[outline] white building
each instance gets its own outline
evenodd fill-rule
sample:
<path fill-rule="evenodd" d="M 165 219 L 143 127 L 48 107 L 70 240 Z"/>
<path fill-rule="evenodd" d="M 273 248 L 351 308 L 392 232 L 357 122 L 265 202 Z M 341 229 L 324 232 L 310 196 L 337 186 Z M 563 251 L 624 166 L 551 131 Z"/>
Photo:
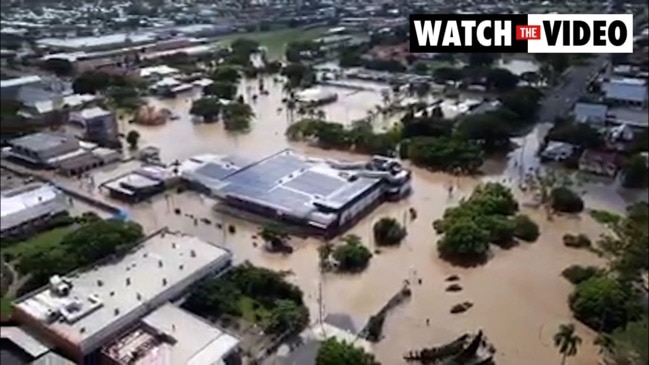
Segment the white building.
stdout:
<path fill-rule="evenodd" d="M 45 223 L 52 217 L 67 211 L 67 200 L 63 192 L 50 185 L 36 183 L 1 192 L 0 198 L 0 214 L 1 236 L 4 238 L 21 232 L 32 227 Z"/>
<path fill-rule="evenodd" d="M 229 356 L 236 355 L 240 341 L 235 337 L 212 325 L 203 319 L 168 303 L 162 306 L 141 320 L 141 324 L 104 348 L 102 353 L 118 364 L 128 365 L 136 365 L 157 364 L 162 361 L 167 364 L 225 364 L 224 360 Z"/>
<path fill-rule="evenodd" d="M 178 297 L 191 285 L 207 275 L 222 271 L 231 264 L 232 256 L 230 252 L 220 247 L 194 237 L 162 230 L 153 235 L 120 259 L 108 261 L 83 270 L 52 278 L 49 285 L 14 301 L 15 318 L 54 344 L 72 359 L 81 362 L 83 358 L 101 347 L 155 309 Z"/>

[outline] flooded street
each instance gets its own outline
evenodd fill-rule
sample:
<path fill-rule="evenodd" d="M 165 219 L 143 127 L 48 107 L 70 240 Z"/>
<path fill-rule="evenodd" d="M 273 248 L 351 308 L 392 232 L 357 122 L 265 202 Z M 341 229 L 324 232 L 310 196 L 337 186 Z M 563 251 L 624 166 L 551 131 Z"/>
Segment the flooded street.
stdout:
<path fill-rule="evenodd" d="M 375 254 L 368 269 L 359 275 L 319 274 L 317 249 L 319 242 L 315 239 L 293 239 L 294 254 L 287 256 L 269 254 L 262 249 L 260 240 L 255 238 L 259 226 L 213 212 L 214 200 L 192 192 L 170 192 L 169 198 L 162 197 L 128 208 L 133 219 L 143 224 L 147 230 L 168 226 L 226 246 L 233 251 L 237 262 L 248 260 L 256 264 L 278 270 L 292 270 L 290 279 L 304 290 L 313 321 L 318 318 L 318 285 L 322 279 L 325 314 L 344 312 L 363 322 L 374 313 L 408 280 L 413 284 L 413 298 L 388 315 L 384 328 L 385 338 L 375 346 L 375 354 L 384 365 L 403 364 L 402 356 L 409 350 L 448 342 L 464 332 L 483 329 L 497 350 L 497 363 L 508 365 L 545 365 L 560 362 L 560 356 L 552 344 L 552 337 L 559 325 L 572 321 L 567 301 L 571 286 L 559 273 L 570 264 L 604 264 L 591 252 L 563 247 L 561 237 L 566 233 L 587 233 L 595 240 L 603 231 L 586 213 L 577 218 L 557 217 L 550 223 L 540 211 L 523 210 L 541 225 L 542 235 L 536 243 L 523 245 L 505 251 L 494 247 L 494 257 L 484 266 L 465 269 L 453 267 L 437 258 L 436 250 L 437 237 L 431 222 L 441 217 L 446 207 L 456 204 L 482 180 L 504 180 L 514 187 L 522 171 L 538 164 L 535 156 L 540 136 L 544 135 L 542 126 L 527 137 L 517 140 L 520 147 L 501 163 L 490 162 L 482 179 L 454 177 L 413 168 L 413 196 L 401 202 L 383 204 L 349 231 L 358 235 L 375 251 L 371 237 L 372 222 L 387 215 L 403 221 L 410 206 L 418 210 L 417 220 L 407 223 L 408 236 L 401 247 L 383 249 Z M 256 115 L 252 130 L 248 134 L 232 135 L 223 130 L 222 123 L 194 124 L 188 114 L 191 104 L 191 95 L 168 101 L 152 101 L 153 105 L 170 109 L 181 118 L 161 126 L 122 125 L 124 133 L 134 128 L 141 133 L 141 146 L 153 145 L 160 148 L 163 161 L 181 160 L 201 153 L 234 154 L 253 160 L 288 147 L 316 156 L 358 160 L 367 157 L 288 143 L 283 134 L 290 121 L 284 110 L 278 111 L 283 97 L 281 86 L 268 79 L 265 84 L 271 94 L 259 97 L 252 105 Z M 368 109 L 381 102 L 381 94 L 368 92 L 374 97 L 338 95 L 342 101 L 323 107 L 328 120 L 350 121 L 366 116 Z M 608 188 L 588 189 L 585 202 L 590 206 L 620 211 L 628 203 Z M 578 355 L 569 361 L 574 365 L 592 365 L 597 363 L 597 351 L 592 344 L 594 333 L 577 323 L 579 335 L 584 339 Z M 463 291 L 455 293 L 445 292 L 445 277 L 458 274 Z M 473 301 L 474 307 L 465 313 L 456 315 L 448 313 L 452 306 L 463 301 Z M 100 183 L 117 174 L 115 170 L 94 175 Z M 451 183 L 457 186 L 454 196 L 448 197 L 448 187 Z M 138 165 L 134 162 L 118 169 L 123 172 Z M 226 231 L 229 223 L 237 227 L 234 235 Z M 246 81 L 256 91 L 257 81 Z M 245 83 L 241 90 L 248 101 Z M 210 219 L 209 224 L 200 221 L 202 217 Z M 174 212 L 175 207 L 182 210 L 179 215 Z M 186 213 L 194 215 L 198 220 L 188 217 Z M 361 109 L 361 100 L 367 109 Z"/>

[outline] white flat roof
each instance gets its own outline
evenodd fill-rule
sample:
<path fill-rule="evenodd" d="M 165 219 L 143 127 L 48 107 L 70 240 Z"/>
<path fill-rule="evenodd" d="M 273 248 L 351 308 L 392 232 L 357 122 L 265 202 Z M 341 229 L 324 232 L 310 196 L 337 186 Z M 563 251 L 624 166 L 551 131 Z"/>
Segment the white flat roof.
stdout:
<path fill-rule="evenodd" d="M 55 187 L 47 184 L 33 184 L 2 192 L 0 199 L 0 223 L 2 231 L 18 226 L 23 223 L 44 215 L 57 213 L 65 211 L 67 208 L 65 197 L 63 193 Z"/>
<path fill-rule="evenodd" d="M 69 294 L 63 297 L 56 295 L 47 287 L 15 302 L 15 306 L 37 319 L 45 322 L 51 330 L 79 345 L 96 335 L 105 336 L 115 335 L 110 330 L 102 331 L 114 325 L 113 330 L 118 331 L 131 323 L 123 321 L 129 313 L 148 305 L 147 303 L 171 288 L 199 273 L 228 261 L 232 255 L 225 249 L 201 240 L 199 238 L 178 233 L 163 232 L 149 238 L 133 251 L 117 261 L 104 263 L 86 270 L 65 275 L 63 279 L 72 285 Z M 46 318 L 48 312 L 61 314 L 56 320 L 48 322 Z"/>
<path fill-rule="evenodd" d="M 30 76 L 26 76 L 17 78 L 2 80 L 0 80 L 0 88 L 10 87 L 23 85 L 42 81 L 41 77 L 37 75 L 32 75 Z"/>
<path fill-rule="evenodd" d="M 157 66 L 154 66 L 142 68 L 139 73 L 141 77 L 146 77 L 144 78 L 154 75 L 169 75 L 177 73 L 179 70 L 175 68 L 170 67 L 166 65 L 161 65 Z"/>
<path fill-rule="evenodd" d="M 212 364 L 216 361 L 228 355 L 239 343 L 238 339 L 213 326 L 204 320 L 171 304 L 166 304 L 145 317 L 142 322 L 157 330 L 170 336 L 178 342 L 166 347 L 170 364 L 188 364 L 203 365 Z M 141 363 L 151 363 L 146 360 Z"/>

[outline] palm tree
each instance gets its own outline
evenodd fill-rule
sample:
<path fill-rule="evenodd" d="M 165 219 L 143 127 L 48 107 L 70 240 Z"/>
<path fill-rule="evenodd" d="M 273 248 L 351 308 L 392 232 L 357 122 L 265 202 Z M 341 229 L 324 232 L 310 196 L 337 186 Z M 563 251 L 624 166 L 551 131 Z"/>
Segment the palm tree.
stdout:
<path fill-rule="evenodd" d="M 602 333 L 594 340 L 594 344 L 599 347 L 599 355 L 611 355 L 615 353 L 616 347 L 615 342 L 611 336 L 607 334 Z"/>
<path fill-rule="evenodd" d="M 581 344 L 582 340 L 575 332 L 575 328 L 574 324 L 570 323 L 571 324 L 561 324 L 557 333 L 553 337 L 554 341 L 554 345 L 559 349 L 559 353 L 562 355 L 562 359 L 561 364 L 564 365 L 566 361 L 567 357 L 575 356 L 577 354 L 578 348 Z"/>

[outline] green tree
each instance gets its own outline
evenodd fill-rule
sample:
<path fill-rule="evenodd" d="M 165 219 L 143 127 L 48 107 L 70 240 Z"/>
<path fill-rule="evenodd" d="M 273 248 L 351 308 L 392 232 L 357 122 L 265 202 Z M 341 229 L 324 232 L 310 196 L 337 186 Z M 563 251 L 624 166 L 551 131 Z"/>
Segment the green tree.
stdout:
<path fill-rule="evenodd" d="M 74 66 L 69 60 L 60 58 L 51 58 L 43 62 L 42 67 L 45 70 L 51 72 L 60 77 L 70 76 L 74 71 Z"/>
<path fill-rule="evenodd" d="M 132 130 L 130 131 L 129 131 L 126 137 L 126 140 L 129 145 L 130 149 L 137 149 L 139 140 L 140 138 L 140 134 L 136 130 Z"/>
<path fill-rule="evenodd" d="M 576 193 L 570 189 L 566 187 L 558 187 L 551 190 L 550 196 L 552 203 L 552 208 L 556 211 L 567 213 L 578 213 L 584 210 L 584 203 L 582 198 Z"/>
<path fill-rule="evenodd" d="M 510 138 L 512 137 L 512 132 L 508 125 L 494 113 L 483 113 L 469 116 L 462 120 L 458 130 L 460 134 L 470 140 L 475 141 L 481 144 L 486 152 L 502 152 L 506 151 L 510 148 L 511 144 Z"/>
<path fill-rule="evenodd" d="M 486 84 L 488 89 L 497 91 L 498 92 L 506 92 L 515 89 L 518 84 L 519 80 L 518 76 L 506 69 L 500 68 L 495 68 L 489 70 L 486 75 Z"/>
<path fill-rule="evenodd" d="M 280 334 L 286 332 L 297 334 L 308 325 L 309 319 L 309 313 L 307 308 L 303 305 L 299 305 L 292 301 L 280 299 L 276 301 L 274 306 L 271 311 L 268 325 L 266 329 L 269 333 Z"/>
<path fill-rule="evenodd" d="M 356 272 L 364 270 L 367 267 L 372 256 L 371 252 L 364 246 L 362 244 L 360 237 L 351 234 L 346 236 L 342 239 L 345 243 L 335 248 L 332 254 L 338 265 L 338 270 L 345 272 Z"/>
<path fill-rule="evenodd" d="M 215 82 L 220 83 L 234 84 L 235 86 L 239 82 L 241 78 L 241 74 L 239 72 L 237 68 L 230 66 L 219 66 L 212 74 L 210 78 Z"/>
<path fill-rule="evenodd" d="M 481 228 L 474 222 L 467 219 L 463 219 L 456 222 L 446 229 L 443 237 L 438 241 L 437 245 L 438 251 L 442 257 L 453 260 L 467 260 L 471 261 L 484 259 L 487 255 L 489 251 L 489 233 Z"/>
<path fill-rule="evenodd" d="M 193 101 L 190 111 L 191 114 L 202 117 L 206 122 L 212 122 L 216 120 L 221 112 L 222 106 L 218 99 L 211 97 L 203 97 L 203 98 Z"/>
<path fill-rule="evenodd" d="M 378 221 L 374 224 L 373 229 L 374 238 L 377 245 L 387 245 L 387 246 L 400 244 L 405 237 L 407 233 L 405 228 L 395 219 L 390 217 L 383 217 Z"/>
<path fill-rule="evenodd" d="M 479 147 L 476 146 L 468 141 L 457 138 L 441 137 L 437 138 L 427 137 L 420 137 L 412 139 L 408 145 L 408 155 L 412 162 L 420 166 L 429 168 L 433 170 L 451 171 L 467 173 L 474 173 L 479 169 L 483 162 L 483 154 Z"/>
<path fill-rule="evenodd" d="M 543 95 L 538 89 L 530 87 L 520 87 L 501 96 L 500 99 L 503 107 L 515 113 L 519 120 L 528 121 L 534 121 L 537 112 L 540 107 L 540 101 Z"/>
<path fill-rule="evenodd" d="M 576 318 L 590 327 L 597 331 L 609 332 L 624 325 L 636 315 L 634 302 L 638 300 L 631 291 L 615 279 L 607 276 L 597 276 L 597 275 L 578 284 L 569 299 L 570 308 Z"/>
<path fill-rule="evenodd" d="M 249 105 L 245 103 L 235 102 L 224 105 L 222 113 L 222 117 L 224 122 L 225 129 L 229 131 L 233 131 L 237 132 L 249 130 L 251 121 L 254 116 L 254 113 Z"/>
<path fill-rule="evenodd" d="M 183 304 L 183 307 L 192 312 L 210 318 L 217 318 L 225 314 L 235 316 L 242 315 L 238 303 L 242 295 L 241 291 L 230 281 L 219 278 L 209 278 L 201 281 L 191 288 L 189 295 Z"/>
<path fill-rule="evenodd" d="M 277 223 L 270 223 L 264 225 L 260 233 L 260 236 L 263 240 L 272 244 L 280 244 L 284 242 L 289 239 L 289 235 L 286 229 L 281 225 Z"/>
<path fill-rule="evenodd" d="M 649 162 L 648 158 L 641 155 L 635 155 L 628 161 L 624 168 L 623 174 L 624 174 L 623 182 L 623 186 L 627 188 L 643 188 L 647 187 L 649 180 Z"/>
<path fill-rule="evenodd" d="M 332 337 L 323 342 L 318 350 L 316 357 L 316 365 L 380 365 L 371 354 L 366 353 L 363 350 L 345 342 L 340 342 Z"/>
<path fill-rule="evenodd" d="M 214 96 L 221 99 L 234 100 L 236 97 L 238 88 L 236 84 L 229 82 L 216 81 L 211 84 L 204 87 L 203 90 L 203 94 L 207 96 Z"/>
<path fill-rule="evenodd" d="M 575 333 L 575 329 L 574 324 L 561 324 L 557 333 L 553 336 L 554 345 L 562 356 L 561 364 L 564 365 L 566 361 L 567 357 L 575 356 L 577 354 L 578 348 L 582 344 L 582 339 Z"/>
<path fill-rule="evenodd" d="M 307 87 L 312 85 L 315 81 L 315 74 L 310 67 L 300 63 L 288 63 L 282 70 L 281 74 L 287 78 L 287 85 L 289 89 L 294 89 L 300 87 Z"/>
<path fill-rule="evenodd" d="M 519 215 L 514 218 L 514 236 L 524 241 L 533 242 L 537 239 L 540 234 L 539 226 L 530 218 L 526 215 Z"/>

